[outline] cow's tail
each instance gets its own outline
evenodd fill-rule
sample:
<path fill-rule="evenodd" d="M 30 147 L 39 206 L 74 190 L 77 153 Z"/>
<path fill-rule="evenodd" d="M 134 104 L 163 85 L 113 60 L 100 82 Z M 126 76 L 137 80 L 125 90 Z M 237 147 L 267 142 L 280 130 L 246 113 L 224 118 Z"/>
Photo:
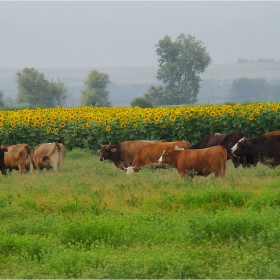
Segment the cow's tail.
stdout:
<path fill-rule="evenodd" d="M 26 169 L 30 171 L 32 174 L 34 171 L 35 166 L 34 157 L 34 150 L 31 146 L 30 147 L 27 143 L 25 147 L 27 154 L 27 156 L 25 164 Z"/>
<path fill-rule="evenodd" d="M 228 158 L 227 154 L 227 150 L 225 149 L 224 148 L 223 159 L 222 174 L 220 175 L 225 176 L 225 170 L 226 172 Z"/>

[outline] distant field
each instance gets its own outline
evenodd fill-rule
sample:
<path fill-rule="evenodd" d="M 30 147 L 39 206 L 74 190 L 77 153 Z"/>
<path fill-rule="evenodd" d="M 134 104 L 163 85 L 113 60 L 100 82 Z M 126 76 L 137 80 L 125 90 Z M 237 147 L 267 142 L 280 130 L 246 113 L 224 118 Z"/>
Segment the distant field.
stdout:
<path fill-rule="evenodd" d="M 37 69 L 39 72 L 44 73 L 46 79 L 61 80 L 69 90 L 71 94 L 67 103 L 66 106 L 79 106 L 81 103 L 81 90 L 84 89 L 84 81 L 91 70 L 97 69 L 97 70 L 108 74 L 112 83 L 109 85 L 110 95 L 110 100 L 114 106 L 122 107 L 123 106 L 129 106 L 132 99 L 138 96 L 141 96 L 146 93 L 150 85 L 157 84 L 159 83 L 156 77 L 158 66 L 153 67 L 138 67 L 116 68 L 82 68 L 60 69 Z M 279 79 L 280 73 L 280 63 L 252 63 L 250 64 L 236 64 L 210 65 L 205 72 L 201 76 L 203 80 L 209 79 L 220 80 L 233 80 L 241 77 L 258 78 L 263 78 L 271 80 L 275 79 Z M 4 91 L 4 98 L 9 97 L 13 99 L 16 98 L 17 92 L 17 86 L 15 80 L 15 75 L 17 71 L 23 69 L 6 69 L 0 68 L 0 90 Z M 203 102 L 207 98 L 203 96 Z M 221 99 L 218 96 L 215 100 Z M 211 95 L 216 95 L 214 91 Z"/>

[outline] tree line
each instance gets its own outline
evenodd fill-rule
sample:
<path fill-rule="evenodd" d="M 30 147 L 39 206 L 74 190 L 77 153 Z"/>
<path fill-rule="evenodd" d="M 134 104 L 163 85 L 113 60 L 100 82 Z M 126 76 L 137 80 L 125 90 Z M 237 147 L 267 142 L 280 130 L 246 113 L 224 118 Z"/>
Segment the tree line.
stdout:
<path fill-rule="evenodd" d="M 204 45 L 201 41 L 190 35 L 185 36 L 182 32 L 173 42 L 169 36 L 166 36 L 155 45 L 158 58 L 158 64 L 157 79 L 162 83 L 159 85 L 152 85 L 144 95 L 136 98 L 131 102 L 131 106 L 149 107 L 169 105 L 193 104 L 198 101 L 197 96 L 199 93 L 201 79 L 200 74 L 202 74 L 211 63 L 211 58 Z M 42 107 L 40 108 L 63 106 L 66 100 L 69 96 L 69 91 L 62 81 L 47 80 L 44 75 L 33 68 L 24 68 L 23 70 L 16 73 L 16 79 L 18 92 L 16 101 L 22 106 L 31 107 Z M 236 102 L 251 101 L 280 101 L 280 85 L 271 85 L 263 79 L 252 79 L 244 77 L 233 81 L 231 90 L 228 96 L 229 100 Z M 85 89 L 81 91 L 82 97 L 82 106 L 92 105 L 95 106 L 111 106 L 109 99 L 109 92 L 106 87 L 110 82 L 108 74 L 100 72 L 96 70 L 92 70 L 84 81 L 84 85 Z M 2 109 L 5 105 L 3 100 L 4 92 L 0 90 L 0 106 Z"/>

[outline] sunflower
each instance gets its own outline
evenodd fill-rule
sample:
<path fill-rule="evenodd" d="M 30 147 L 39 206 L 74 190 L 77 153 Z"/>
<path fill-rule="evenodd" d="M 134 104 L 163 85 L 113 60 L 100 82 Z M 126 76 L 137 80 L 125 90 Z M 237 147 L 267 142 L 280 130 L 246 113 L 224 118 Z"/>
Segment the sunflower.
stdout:
<path fill-rule="evenodd" d="M 44 121 L 43 122 L 42 120 L 41 125 L 43 128 L 46 124 L 46 122 Z"/>
<path fill-rule="evenodd" d="M 46 130 L 47 134 L 48 133 L 51 131 L 51 127 L 47 127 Z"/>
<path fill-rule="evenodd" d="M 133 125 L 134 128 L 137 128 L 137 124 L 135 122 Z"/>
<path fill-rule="evenodd" d="M 122 122 L 124 123 L 121 123 L 121 127 L 124 128 L 126 127 L 126 123 Z"/>
<path fill-rule="evenodd" d="M 174 115 L 172 115 L 169 117 L 172 122 L 174 122 L 176 120 L 176 116 Z"/>
<path fill-rule="evenodd" d="M 67 125 L 63 122 L 61 122 L 60 125 L 61 128 L 63 128 Z"/>
<path fill-rule="evenodd" d="M 250 121 L 254 120 L 254 115 L 250 115 L 249 118 Z"/>
<path fill-rule="evenodd" d="M 55 128 L 55 133 L 58 134 L 59 130 L 59 128 Z"/>
<path fill-rule="evenodd" d="M 162 127 L 165 128 L 167 127 L 167 123 L 164 123 Z"/>
<path fill-rule="evenodd" d="M 111 127 L 110 126 L 106 126 L 106 131 L 109 131 L 107 132 L 111 131 Z"/>

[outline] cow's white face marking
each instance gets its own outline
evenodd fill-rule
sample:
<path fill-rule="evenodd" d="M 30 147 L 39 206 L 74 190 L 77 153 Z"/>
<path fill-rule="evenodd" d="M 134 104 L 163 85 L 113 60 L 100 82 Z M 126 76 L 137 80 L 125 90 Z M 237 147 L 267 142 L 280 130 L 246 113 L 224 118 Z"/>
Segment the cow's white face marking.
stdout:
<path fill-rule="evenodd" d="M 234 155 L 234 153 L 237 149 L 238 148 L 238 144 L 244 142 L 246 139 L 246 137 L 244 137 L 238 141 L 231 149 L 231 151 Z"/>
<path fill-rule="evenodd" d="M 174 150 L 184 150 L 184 148 L 182 148 L 177 145 L 176 144 Z"/>
<path fill-rule="evenodd" d="M 162 156 L 161 156 L 158 161 L 158 163 L 162 163 Z"/>
<path fill-rule="evenodd" d="M 135 167 L 131 166 L 124 169 L 126 169 L 126 174 L 128 175 L 134 173 L 134 168 Z"/>

